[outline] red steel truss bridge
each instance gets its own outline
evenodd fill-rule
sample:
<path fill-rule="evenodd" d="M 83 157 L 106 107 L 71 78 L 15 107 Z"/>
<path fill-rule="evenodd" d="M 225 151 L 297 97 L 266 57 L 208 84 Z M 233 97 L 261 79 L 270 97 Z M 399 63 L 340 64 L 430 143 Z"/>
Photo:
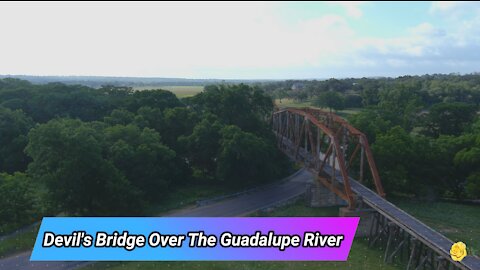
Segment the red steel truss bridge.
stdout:
<path fill-rule="evenodd" d="M 453 261 L 449 253 L 453 242 L 444 236 L 405 212 L 386 200 L 380 177 L 371 151 L 366 136 L 342 118 L 332 113 L 312 108 L 285 108 L 274 111 L 272 118 L 273 130 L 276 135 L 278 147 L 293 160 L 302 164 L 314 174 L 320 183 L 348 203 L 348 209 L 354 212 L 360 209 L 368 209 L 371 213 L 368 228 L 369 246 L 384 245 L 384 261 L 390 263 L 397 259 L 403 262 L 408 270 L 413 269 L 461 269 L 480 270 L 480 258 L 469 255 L 460 262 Z M 367 180 L 372 189 L 366 187 Z"/>

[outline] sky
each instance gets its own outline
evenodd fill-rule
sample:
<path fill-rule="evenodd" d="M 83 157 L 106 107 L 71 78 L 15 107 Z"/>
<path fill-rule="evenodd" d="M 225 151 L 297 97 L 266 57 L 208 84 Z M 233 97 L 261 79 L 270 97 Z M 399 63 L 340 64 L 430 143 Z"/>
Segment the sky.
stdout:
<path fill-rule="evenodd" d="M 0 74 L 29 75 L 67 75 L 247 79 L 308 79 L 416 75 L 438 73 L 465 73 L 480 72 L 480 2 L 339 2 L 230 2 L 181 2 L 154 3 L 150 2 L 92 2 L 88 3 L 28 2 L 0 2 Z"/>

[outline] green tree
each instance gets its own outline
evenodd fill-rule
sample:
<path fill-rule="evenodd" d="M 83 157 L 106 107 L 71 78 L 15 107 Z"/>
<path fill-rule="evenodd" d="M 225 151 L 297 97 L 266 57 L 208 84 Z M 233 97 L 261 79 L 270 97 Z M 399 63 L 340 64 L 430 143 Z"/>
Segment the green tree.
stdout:
<path fill-rule="evenodd" d="M 478 192 L 480 189 L 480 182 L 479 178 L 480 172 L 480 134 L 468 134 L 458 138 L 463 142 L 465 147 L 456 153 L 454 160 L 455 163 L 466 176 L 466 190 L 469 196 L 473 198 L 480 198 L 480 193 Z"/>
<path fill-rule="evenodd" d="M 206 112 L 216 115 L 224 125 L 235 125 L 239 127 L 243 130 L 261 136 L 265 136 L 270 133 L 270 129 L 266 124 L 265 120 L 269 118 L 273 109 L 273 102 L 271 98 L 266 95 L 261 89 L 242 84 L 238 85 L 231 85 L 207 86 L 203 92 L 193 97 L 190 101 L 192 107 L 199 112 L 203 113 Z"/>
<path fill-rule="evenodd" d="M 6 108 L 0 107 L 0 171 L 11 173 L 18 171 L 25 171 L 30 159 L 25 155 L 23 151 L 27 144 L 27 133 L 33 126 L 33 121 L 20 110 L 13 111 Z"/>
<path fill-rule="evenodd" d="M 377 136 L 386 132 L 389 128 L 393 127 L 389 121 L 383 119 L 378 110 L 373 109 L 371 108 L 367 108 L 356 114 L 351 115 L 348 119 L 352 125 L 358 129 L 366 135 L 368 140 L 371 144 L 375 142 Z"/>
<path fill-rule="evenodd" d="M 437 137 L 442 134 L 443 135 L 460 135 L 473 120 L 475 116 L 476 112 L 475 106 L 463 103 L 456 102 L 458 103 L 440 103 L 436 104 L 431 107 L 426 120 L 426 124 L 428 134 Z"/>
<path fill-rule="evenodd" d="M 394 125 L 399 125 L 407 131 L 411 131 L 417 121 L 418 115 L 422 107 L 421 97 L 417 88 L 408 84 L 398 84 L 387 88 L 380 92 L 380 101 L 378 105 L 378 108 L 384 119 L 389 121 Z"/>
<path fill-rule="evenodd" d="M 128 215 L 141 211 L 139 199 L 137 191 L 114 165 L 103 157 L 105 141 L 103 133 L 90 125 L 79 120 L 63 119 L 57 119 L 38 126 L 29 132 L 29 142 L 26 148 L 26 152 L 33 160 L 29 167 L 29 171 L 34 178 L 39 180 L 46 185 L 53 201 L 58 205 L 58 210 L 76 215 Z"/>
<path fill-rule="evenodd" d="M 192 132 L 195 125 L 198 121 L 198 115 L 192 110 L 188 108 L 184 107 L 176 107 L 164 110 L 163 115 L 163 125 L 160 129 L 160 133 L 162 137 L 162 141 L 167 145 L 176 151 L 182 149 L 182 147 L 178 145 L 177 141 L 180 136 L 184 135 L 188 135 Z"/>
<path fill-rule="evenodd" d="M 377 105 L 379 102 L 379 91 L 378 86 L 377 86 L 373 84 L 366 84 L 364 87 L 362 93 L 361 91 L 362 102 L 365 107 L 370 106 Z"/>
<path fill-rule="evenodd" d="M 148 127 L 157 131 L 157 132 L 161 132 L 165 124 L 164 117 L 164 116 L 161 109 L 157 108 L 153 108 L 145 106 L 146 107 L 142 107 L 137 111 L 137 115 L 135 116 L 134 123 L 141 128 Z"/>
<path fill-rule="evenodd" d="M 434 164 L 427 168 L 430 173 L 432 178 L 436 178 L 445 185 L 441 186 L 444 188 L 444 195 L 450 197 L 461 198 L 464 194 L 465 190 L 464 189 L 465 179 L 468 175 L 469 172 L 466 171 L 460 166 L 454 162 L 454 158 L 458 152 L 468 146 L 471 142 L 463 136 L 462 137 L 448 136 L 442 135 L 434 141 L 435 150 L 436 154 L 436 158 L 431 160 Z"/>
<path fill-rule="evenodd" d="M 104 117 L 104 122 L 110 125 L 125 125 L 129 124 L 133 122 L 135 117 L 135 114 L 124 109 L 114 109 L 109 116 Z"/>
<path fill-rule="evenodd" d="M 468 176 L 467 180 L 466 189 L 467 194 L 472 198 L 476 199 L 480 198 L 480 171 L 476 171 Z"/>
<path fill-rule="evenodd" d="M 184 182 L 188 177 L 188 169 L 185 163 L 181 159 L 177 157 L 175 152 L 161 143 L 160 135 L 152 129 L 148 128 L 141 129 L 134 125 L 118 125 L 105 128 L 105 136 L 108 147 L 108 159 L 112 161 L 116 168 L 125 175 L 130 182 L 150 201 L 158 201 L 162 199 L 164 194 L 168 192 L 170 186 L 179 182 Z"/>
<path fill-rule="evenodd" d="M 314 102 L 314 105 L 317 106 L 322 107 L 326 107 L 330 108 L 330 111 L 334 110 L 336 111 L 340 110 L 344 108 L 344 99 L 342 95 L 340 93 L 332 91 L 328 91 L 320 94 Z"/>
<path fill-rule="evenodd" d="M 163 111 L 164 109 L 168 108 L 172 108 L 182 106 L 182 103 L 178 99 L 172 92 L 158 89 L 159 90 L 150 90 L 136 91 L 131 95 L 127 105 L 127 109 L 132 112 L 136 112 L 140 108 L 145 106 L 153 108 L 157 108 Z"/>
<path fill-rule="evenodd" d="M 254 183 L 259 184 L 264 183 L 277 177 L 283 173 L 286 167 L 278 157 L 278 152 L 273 143 L 271 143 L 251 133 L 244 132 L 237 127 L 232 125 L 224 127 L 221 131 L 222 136 L 219 157 L 218 156 L 217 178 L 234 186 L 246 185 Z"/>
<path fill-rule="evenodd" d="M 416 154 L 413 148 L 413 140 L 401 127 L 397 126 L 388 131 L 386 134 L 380 134 L 372 146 L 372 150 L 374 154 L 385 189 L 390 191 L 405 192 L 412 192 L 410 184 L 412 180 L 409 174 L 409 170 L 411 166 L 411 158 Z"/>
<path fill-rule="evenodd" d="M 349 95 L 345 95 L 344 104 L 345 107 L 348 108 L 361 108 L 362 106 L 362 98 L 360 95 L 348 94 Z"/>
<path fill-rule="evenodd" d="M 211 114 L 207 114 L 202 121 L 197 124 L 189 136 L 182 136 L 179 141 L 186 149 L 185 151 L 189 160 L 193 166 L 202 171 L 202 175 L 210 177 L 214 176 L 216 168 L 219 149 L 220 147 L 221 131 L 223 127 L 217 117 Z"/>
<path fill-rule="evenodd" d="M 425 137 L 409 135 L 402 127 L 395 126 L 386 133 L 378 136 L 376 141 L 371 148 L 375 156 L 385 189 L 394 192 L 401 192 L 414 194 L 420 196 L 427 196 L 432 199 L 435 199 L 443 189 L 444 185 L 430 169 L 435 166 L 438 155 L 429 138 Z M 422 163 L 422 166 L 417 165 Z"/>
<path fill-rule="evenodd" d="M 34 210 L 35 203 L 34 188 L 31 179 L 26 174 L 17 172 L 11 175 L 4 173 L 0 173 L 0 233 L 31 223 L 37 218 L 35 208 Z"/>

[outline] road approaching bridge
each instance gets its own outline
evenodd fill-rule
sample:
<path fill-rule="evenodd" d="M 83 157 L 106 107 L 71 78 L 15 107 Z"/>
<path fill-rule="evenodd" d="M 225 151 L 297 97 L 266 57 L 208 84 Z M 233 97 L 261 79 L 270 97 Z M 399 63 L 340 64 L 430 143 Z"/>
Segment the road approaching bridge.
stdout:
<path fill-rule="evenodd" d="M 178 210 L 169 213 L 164 216 L 189 217 L 214 217 L 245 216 L 255 211 L 267 208 L 284 201 L 287 201 L 305 193 L 305 187 L 307 182 L 311 182 L 313 178 L 312 174 L 307 170 L 303 169 L 282 180 L 264 187 L 261 187 L 252 191 L 236 197 L 207 205 Z M 0 269 L 3 270 L 27 270 L 48 269 L 65 270 L 76 269 L 92 263 L 90 262 L 29 262 L 31 251 L 28 251 L 0 260 Z"/>
<path fill-rule="evenodd" d="M 385 245 L 384 261 L 390 262 L 404 254 L 408 254 L 407 269 L 457 269 L 480 270 L 480 258 L 471 255 L 466 257 L 460 262 L 452 261 L 449 252 L 453 242 L 447 238 L 405 212 L 386 200 L 380 179 L 366 136 L 335 114 L 316 109 L 306 108 L 301 109 L 286 108 L 274 112 L 272 119 L 273 129 L 277 137 L 278 147 L 294 161 L 301 163 L 315 175 L 316 180 L 332 192 L 348 202 L 348 208 L 342 209 L 341 214 L 356 215 L 361 216 L 360 225 L 369 226 L 369 245 L 381 244 Z M 361 184 L 365 174 L 365 167 L 368 168 L 374 184 L 375 192 Z M 358 175 L 360 181 L 356 181 L 351 175 Z M 365 215 L 369 212 L 370 216 Z"/>

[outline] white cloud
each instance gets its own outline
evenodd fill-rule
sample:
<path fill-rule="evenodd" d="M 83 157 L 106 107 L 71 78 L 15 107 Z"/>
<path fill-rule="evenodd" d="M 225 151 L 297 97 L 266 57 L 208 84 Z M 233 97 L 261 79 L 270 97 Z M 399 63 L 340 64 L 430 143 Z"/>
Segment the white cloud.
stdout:
<path fill-rule="evenodd" d="M 437 12 L 448 12 L 459 7 L 465 3 L 467 1 L 433 1 L 430 8 L 430 12 L 434 13 Z"/>
<path fill-rule="evenodd" d="M 330 4 L 333 4 L 342 6 L 345 10 L 348 16 L 352 17 L 357 19 L 362 17 L 363 15 L 363 13 L 360 7 L 362 5 L 366 2 L 363 1 L 329 1 Z"/>
<path fill-rule="evenodd" d="M 337 15 L 328 15 L 294 24 L 286 24 L 274 12 L 271 5 L 264 3 L 201 3 L 153 3 L 93 4 L 77 3 L 73 5 L 65 4 L 32 5 L 12 4 L 0 7 L 0 25 L 11 25 L 3 30 L 0 46 L 0 73 L 67 74 L 127 75 L 144 76 L 205 76 L 202 70 L 245 68 L 293 67 L 323 63 L 348 48 L 353 33 L 344 18 Z"/>
<path fill-rule="evenodd" d="M 429 13 L 432 15 L 442 16 L 440 18 L 444 20 L 448 20 L 451 22 L 465 20 L 469 14 L 480 14 L 480 3 L 477 1 L 433 1 L 429 9 Z"/>
<path fill-rule="evenodd" d="M 281 17 L 275 8 L 277 4 L 263 3 L 131 3 L 98 3 L 0 4 L 0 23 L 2 27 L 0 47 L 0 74 L 60 74 L 133 76 L 244 78 L 315 77 L 338 76 L 345 74 L 384 75 L 388 72 L 435 72 L 443 69 L 449 72 L 480 67 L 480 16 L 449 20 L 448 29 L 439 28 L 433 21 L 426 21 L 406 30 L 405 34 L 389 38 L 359 36 L 351 25 L 350 17 L 358 18 L 362 16 L 360 4 L 345 2 L 340 3 L 348 15 L 328 14 L 293 22 Z M 460 8 L 446 5 L 442 10 Z M 461 70 L 450 70 L 458 66 Z"/>

